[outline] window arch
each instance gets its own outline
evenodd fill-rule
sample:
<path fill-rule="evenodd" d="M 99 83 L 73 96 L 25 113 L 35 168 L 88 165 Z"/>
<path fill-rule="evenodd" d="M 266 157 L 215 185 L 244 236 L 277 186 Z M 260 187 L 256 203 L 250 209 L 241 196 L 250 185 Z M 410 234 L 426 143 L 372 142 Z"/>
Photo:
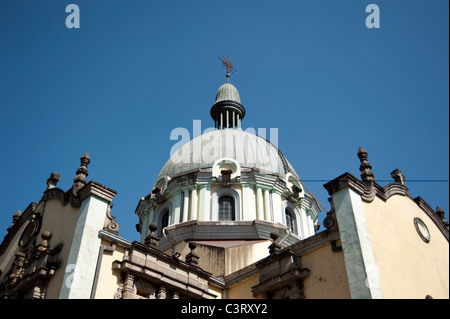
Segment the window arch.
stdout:
<path fill-rule="evenodd" d="M 154 218 L 154 222 L 156 222 L 158 226 L 157 234 L 162 234 L 164 228 L 172 224 L 173 223 L 172 218 L 172 206 L 171 202 L 166 202 L 160 206 L 156 211 L 155 217 Z"/>
<path fill-rule="evenodd" d="M 241 207 L 240 198 L 240 193 L 234 189 L 230 187 L 224 187 L 216 190 L 211 196 L 211 215 L 210 217 L 212 221 L 238 221 L 241 219 L 240 214 L 240 205 Z"/>
<path fill-rule="evenodd" d="M 289 208 L 287 206 L 285 209 L 285 215 L 286 225 L 291 232 L 297 234 L 297 231 L 295 214 L 291 212 Z"/>
<path fill-rule="evenodd" d="M 168 226 L 169 226 L 169 210 L 168 208 L 162 212 L 161 223 L 161 229 L 163 229 Z"/>
<path fill-rule="evenodd" d="M 218 205 L 219 205 L 218 218 L 219 221 L 234 221 L 235 219 L 235 202 L 234 198 L 228 195 L 224 195 L 219 198 Z"/>
<path fill-rule="evenodd" d="M 305 238 L 305 236 L 303 228 L 300 209 L 294 204 L 288 201 L 284 201 L 282 205 L 284 211 L 283 222 L 292 233 L 301 237 L 301 238 Z"/>

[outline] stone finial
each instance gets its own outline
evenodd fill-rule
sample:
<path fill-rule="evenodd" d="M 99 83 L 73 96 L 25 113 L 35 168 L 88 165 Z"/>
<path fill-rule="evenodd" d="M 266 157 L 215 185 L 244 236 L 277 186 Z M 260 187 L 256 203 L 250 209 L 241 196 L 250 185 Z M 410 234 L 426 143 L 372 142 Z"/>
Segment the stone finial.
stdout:
<path fill-rule="evenodd" d="M 270 236 L 272 240 L 272 244 L 269 247 L 269 252 L 271 255 L 274 254 L 278 253 L 281 249 L 281 246 L 275 241 L 279 238 L 279 234 L 276 232 L 272 232 L 271 231 Z"/>
<path fill-rule="evenodd" d="M 200 258 L 194 251 L 197 246 L 198 245 L 194 242 L 189 242 L 189 245 L 188 245 L 191 250 L 186 256 L 186 262 L 190 264 L 198 265 L 199 258 Z"/>
<path fill-rule="evenodd" d="M 437 206 L 436 210 L 436 214 L 441 218 L 443 219 L 445 214 L 444 210 L 438 206 Z"/>
<path fill-rule="evenodd" d="M 449 228 L 449 224 L 448 221 L 445 220 L 445 213 L 443 209 L 441 207 L 437 206 L 436 211 L 436 213 L 439 217 L 444 225 L 447 229 Z"/>
<path fill-rule="evenodd" d="M 400 169 L 396 169 L 391 172 L 391 176 L 394 180 L 397 183 L 401 183 L 399 184 L 405 185 L 404 180 L 405 182 L 405 177 L 402 173 Z"/>
<path fill-rule="evenodd" d="M 159 242 L 159 238 L 155 235 L 155 231 L 158 229 L 158 225 L 154 222 L 152 222 L 149 226 L 150 234 L 145 239 L 145 244 L 151 247 L 157 248 L 156 247 L 158 246 Z"/>
<path fill-rule="evenodd" d="M 87 167 L 90 162 L 90 158 L 88 153 L 86 152 L 80 159 L 81 164 L 80 165 L 76 172 L 76 176 L 74 179 L 74 183 L 72 186 L 74 196 L 75 195 L 77 195 L 78 190 L 85 186 L 86 184 L 86 177 L 88 176 L 88 172 Z"/>
<path fill-rule="evenodd" d="M 55 188 L 60 179 L 61 175 L 55 172 L 52 172 L 50 176 L 47 180 L 47 190 L 50 189 Z"/>
<path fill-rule="evenodd" d="M 19 210 L 15 212 L 13 216 L 13 223 L 15 223 L 19 218 L 22 214 L 21 210 Z"/>
<path fill-rule="evenodd" d="M 7 229 L 8 233 L 20 217 L 22 213 L 21 210 L 19 210 L 17 211 L 13 214 L 12 220 L 13 219 L 12 223 Z"/>
<path fill-rule="evenodd" d="M 374 175 L 372 171 L 371 172 L 372 167 L 367 160 L 368 156 L 368 154 L 366 150 L 361 147 L 360 147 L 357 154 L 359 159 L 361 163 L 360 168 L 362 181 L 366 182 L 367 181 L 374 181 Z"/>

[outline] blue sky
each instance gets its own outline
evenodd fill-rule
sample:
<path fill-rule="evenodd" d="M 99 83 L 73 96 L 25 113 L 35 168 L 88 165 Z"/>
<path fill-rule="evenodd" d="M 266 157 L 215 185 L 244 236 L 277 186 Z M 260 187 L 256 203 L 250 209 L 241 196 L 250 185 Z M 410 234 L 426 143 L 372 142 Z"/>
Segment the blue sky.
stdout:
<path fill-rule="evenodd" d="M 203 129 L 214 125 L 209 113 L 219 86 L 225 82 L 225 72 L 218 58 L 228 55 L 238 71 L 232 75 L 231 81 L 238 89 L 247 112 L 242 124 L 244 128 L 278 128 L 279 147 L 311 191 L 328 208 L 328 195 L 322 184 L 348 171 L 359 178 L 359 161 L 356 154 L 360 145 L 367 150 L 376 180 L 383 186 L 391 181 L 390 172 L 399 167 L 403 172 L 412 197 L 421 196 L 434 208 L 439 205 L 444 209 L 448 221 L 449 203 L 449 2 L 445 0 L 421 1 L 334 1 L 134 1 L 102 0 L 4 1 L 0 3 L 0 138 L 2 177 L 2 209 L 0 213 L 0 239 L 4 236 L 14 213 L 41 199 L 49 174 L 54 171 L 62 175 L 58 187 L 66 190 L 71 187 L 81 155 L 90 152 L 89 178 L 118 191 L 112 212 L 119 222 L 121 236 L 133 241 L 139 238 L 134 225 L 139 222 L 134 212 L 140 198 L 150 192 L 156 177 L 169 157 L 170 148 L 177 142 L 169 140 L 170 132 L 177 127 L 185 127 L 192 133 L 193 120 L 201 120 Z M 367 29 L 365 7 L 371 2 L 380 7 L 381 28 Z M 80 11 L 80 29 L 66 29 L 66 5 L 76 3 Z"/>

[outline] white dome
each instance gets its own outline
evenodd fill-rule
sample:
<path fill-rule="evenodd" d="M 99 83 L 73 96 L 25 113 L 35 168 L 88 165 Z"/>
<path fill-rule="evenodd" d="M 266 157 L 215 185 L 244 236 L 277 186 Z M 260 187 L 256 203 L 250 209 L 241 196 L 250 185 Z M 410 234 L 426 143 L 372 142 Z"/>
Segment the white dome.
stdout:
<path fill-rule="evenodd" d="M 221 158 L 230 158 L 236 160 L 242 168 L 257 168 L 264 172 L 273 173 L 283 176 L 289 172 L 296 176 L 296 172 L 277 147 L 265 139 L 254 134 L 245 131 L 233 129 L 226 130 L 215 130 L 204 134 L 196 138 L 185 144 L 176 151 L 165 165 L 158 176 L 157 181 L 160 177 L 167 176 L 172 177 L 183 173 L 202 168 L 202 169 L 212 167 L 214 162 Z"/>

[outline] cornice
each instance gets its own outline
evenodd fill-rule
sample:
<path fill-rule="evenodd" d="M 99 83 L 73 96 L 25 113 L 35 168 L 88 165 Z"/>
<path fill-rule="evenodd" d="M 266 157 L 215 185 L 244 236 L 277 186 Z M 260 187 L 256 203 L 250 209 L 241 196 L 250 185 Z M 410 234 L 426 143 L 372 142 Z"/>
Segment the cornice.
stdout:
<path fill-rule="evenodd" d="M 350 188 L 359 194 L 364 202 L 370 203 L 377 197 L 386 202 L 391 197 L 395 195 L 399 195 L 408 197 L 416 203 L 432 220 L 441 231 L 446 239 L 449 240 L 449 234 L 448 223 L 443 220 L 438 215 L 421 197 L 413 199 L 409 193 L 408 188 L 400 182 L 395 182 L 382 186 L 381 186 L 373 180 L 369 181 L 362 181 L 351 174 L 347 172 L 323 185 L 330 196 L 343 189 Z"/>
<path fill-rule="evenodd" d="M 114 197 L 117 193 L 117 192 L 97 182 L 91 180 L 91 181 L 78 191 L 78 197 L 79 195 L 81 201 L 84 201 L 87 197 L 91 196 L 95 196 L 100 198 L 108 202 L 108 203 L 111 202 Z"/>

